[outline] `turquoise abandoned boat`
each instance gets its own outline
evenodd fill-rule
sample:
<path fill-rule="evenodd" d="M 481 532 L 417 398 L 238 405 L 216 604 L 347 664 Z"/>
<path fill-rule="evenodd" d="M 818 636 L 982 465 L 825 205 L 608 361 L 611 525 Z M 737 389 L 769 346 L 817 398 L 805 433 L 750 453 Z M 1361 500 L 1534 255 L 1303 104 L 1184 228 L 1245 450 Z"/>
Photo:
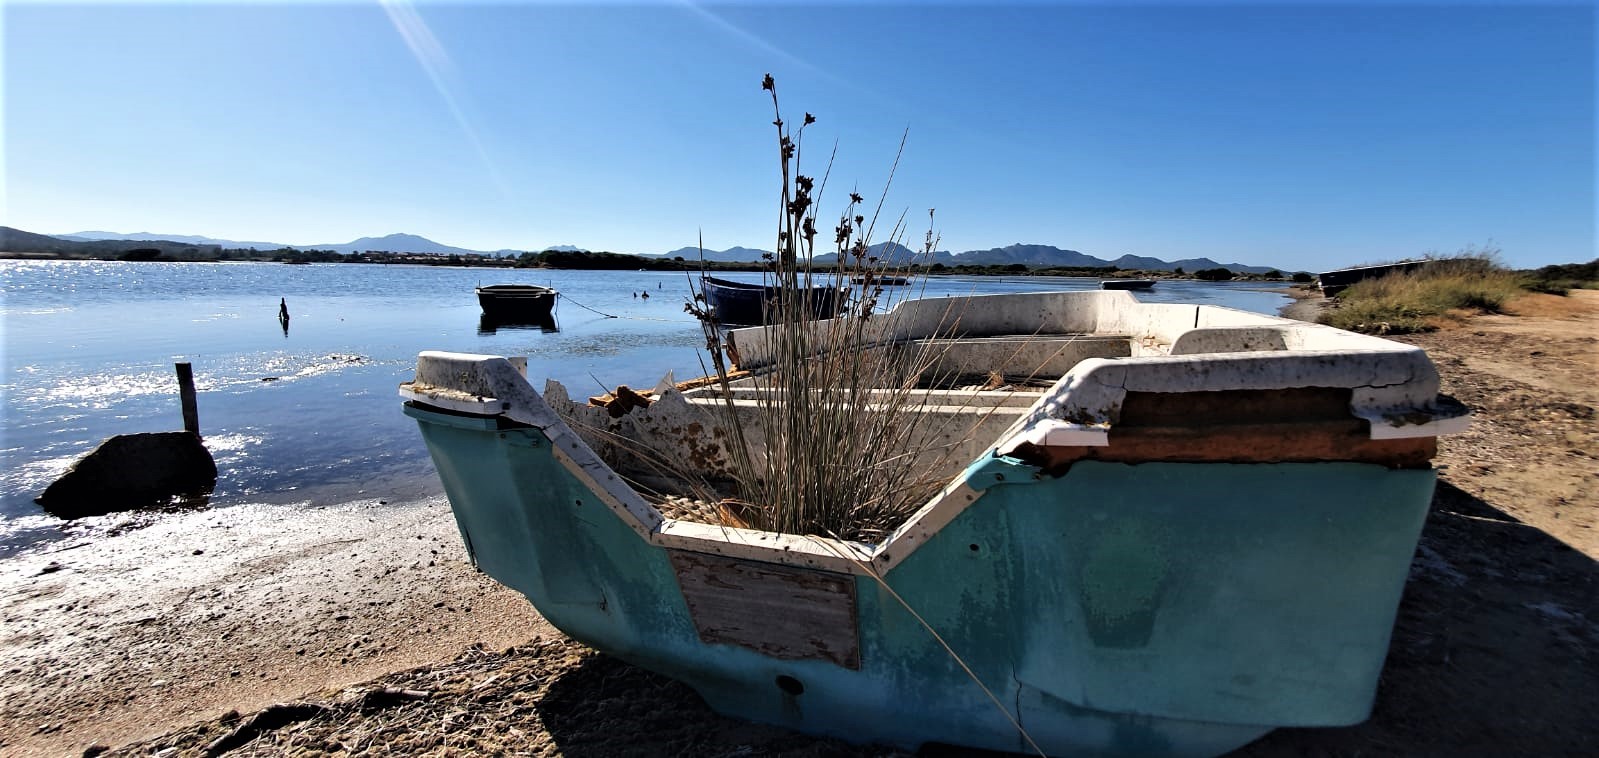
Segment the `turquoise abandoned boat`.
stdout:
<path fill-rule="evenodd" d="M 719 712 L 845 740 L 915 748 L 927 743 L 1053 755 L 1218 755 L 1282 726 L 1327 727 L 1361 723 L 1370 713 L 1402 590 L 1434 487 L 1435 437 L 1465 428 L 1467 409 L 1439 394 L 1437 372 L 1418 348 L 1321 326 L 1209 306 L 1140 303 L 1127 291 L 1095 291 L 911 300 L 875 320 L 872 350 L 935 345 L 942 374 L 1006 380 L 926 387 L 929 433 L 953 439 L 944 486 L 896 530 L 871 543 L 767 532 L 663 516 L 661 470 L 696 466 L 714 474 L 730 465 L 708 408 L 728 401 L 720 387 L 660 388 L 654 401 L 621 414 L 572 402 L 558 383 L 536 392 L 520 358 L 425 352 L 401 394 L 433 457 L 468 551 L 483 571 L 524 594 L 552 624 L 586 645 L 690 684 Z M 757 375 L 768 367 L 774 329 L 825 327 L 826 322 L 735 331 L 739 367 Z M 639 467 L 634 445 L 679 459 Z M 750 403 L 757 386 L 734 384 L 732 403 Z"/>

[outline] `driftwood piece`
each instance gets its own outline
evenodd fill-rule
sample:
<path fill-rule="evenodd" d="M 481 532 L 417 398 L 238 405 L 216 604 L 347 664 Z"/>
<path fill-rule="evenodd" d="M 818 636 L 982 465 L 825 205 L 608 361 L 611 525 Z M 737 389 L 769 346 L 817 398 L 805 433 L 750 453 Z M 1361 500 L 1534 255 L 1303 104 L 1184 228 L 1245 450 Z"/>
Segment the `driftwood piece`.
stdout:
<path fill-rule="evenodd" d="M 252 716 L 231 732 L 211 742 L 205 749 L 206 756 L 218 756 L 248 744 L 262 734 L 295 723 L 318 717 L 328 712 L 328 708 L 314 703 L 298 702 L 273 704 Z"/>

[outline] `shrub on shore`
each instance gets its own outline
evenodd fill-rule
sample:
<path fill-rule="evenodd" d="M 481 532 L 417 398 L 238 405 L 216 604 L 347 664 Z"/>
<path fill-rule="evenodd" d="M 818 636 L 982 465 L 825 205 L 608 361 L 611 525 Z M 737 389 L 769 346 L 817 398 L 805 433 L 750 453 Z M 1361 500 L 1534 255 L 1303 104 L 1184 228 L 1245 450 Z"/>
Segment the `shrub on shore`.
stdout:
<path fill-rule="evenodd" d="M 1471 313 L 1499 313 L 1506 302 L 1528 291 L 1523 276 L 1496 264 L 1492 250 L 1481 252 L 1471 250 L 1458 257 L 1437 260 L 1424 267 L 1358 282 L 1337 295 L 1338 306 L 1319 316 L 1320 323 L 1354 331 L 1383 334 L 1398 334 L 1431 331 Z"/>
<path fill-rule="evenodd" d="M 1587 263 L 1560 264 L 1545 266 L 1535 270 L 1521 272 L 1526 280 L 1526 287 L 1531 291 L 1565 296 L 1570 289 L 1599 289 L 1599 258 Z"/>

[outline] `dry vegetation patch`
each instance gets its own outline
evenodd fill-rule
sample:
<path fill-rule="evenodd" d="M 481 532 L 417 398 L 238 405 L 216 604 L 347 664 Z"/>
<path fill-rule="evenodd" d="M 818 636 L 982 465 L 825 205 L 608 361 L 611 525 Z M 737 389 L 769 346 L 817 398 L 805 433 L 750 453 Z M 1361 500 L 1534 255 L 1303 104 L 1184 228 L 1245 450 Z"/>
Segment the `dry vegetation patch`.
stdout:
<path fill-rule="evenodd" d="M 1360 281 L 1337 295 L 1336 307 L 1322 313 L 1318 319 L 1323 323 L 1353 331 L 1381 334 L 1404 334 L 1430 331 L 1459 323 L 1477 313 L 1499 313 L 1506 303 L 1525 294 L 1522 276 L 1497 266 L 1490 253 L 1434 261 L 1421 268 L 1393 272 L 1381 277 Z"/>
<path fill-rule="evenodd" d="M 1502 309 L 1504 313 L 1516 316 L 1562 319 L 1570 319 L 1593 313 L 1599 308 L 1592 299 L 1579 293 L 1563 296 L 1545 293 L 1530 292 L 1520 295 L 1507 302 Z"/>

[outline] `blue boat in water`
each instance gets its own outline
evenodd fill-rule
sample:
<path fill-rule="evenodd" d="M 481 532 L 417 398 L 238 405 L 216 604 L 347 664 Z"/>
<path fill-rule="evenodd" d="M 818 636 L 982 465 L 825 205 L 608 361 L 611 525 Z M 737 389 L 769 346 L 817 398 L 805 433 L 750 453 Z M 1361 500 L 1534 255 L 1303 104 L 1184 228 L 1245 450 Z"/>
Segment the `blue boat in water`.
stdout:
<path fill-rule="evenodd" d="M 913 748 L 929 743 L 1052 755 L 1219 755 L 1281 727 L 1335 727 L 1363 722 L 1370 713 L 1402 590 L 1434 487 L 1436 436 L 1464 429 L 1468 410 L 1438 392 L 1438 373 L 1420 348 L 1322 326 L 1210 306 L 1141 303 L 1128 292 L 1095 290 L 904 301 L 870 325 L 872 351 L 935 347 L 937 373 L 957 380 L 926 385 L 921 423 L 953 453 L 940 489 L 894 531 L 870 542 L 767 532 L 663 514 L 661 470 L 694 465 L 714 475 L 732 466 L 712 412 L 759 396 L 759 383 L 667 387 L 623 416 L 571 401 L 559 383 L 535 391 L 520 358 L 425 352 L 401 394 L 433 457 L 468 551 L 483 571 L 524 594 L 553 625 L 586 645 L 687 683 L 720 713 L 848 740 Z M 825 328 L 824 322 L 735 330 L 740 367 L 756 376 L 770 370 L 780 329 Z"/>
<path fill-rule="evenodd" d="M 762 325 L 776 320 L 780 288 L 776 286 L 748 283 L 703 276 L 701 282 L 701 290 L 712 318 L 723 325 Z M 837 315 L 847 302 L 850 288 L 835 286 L 815 286 L 802 289 L 799 295 L 802 320 L 826 319 Z"/>

